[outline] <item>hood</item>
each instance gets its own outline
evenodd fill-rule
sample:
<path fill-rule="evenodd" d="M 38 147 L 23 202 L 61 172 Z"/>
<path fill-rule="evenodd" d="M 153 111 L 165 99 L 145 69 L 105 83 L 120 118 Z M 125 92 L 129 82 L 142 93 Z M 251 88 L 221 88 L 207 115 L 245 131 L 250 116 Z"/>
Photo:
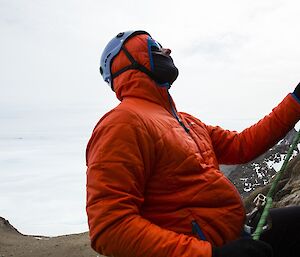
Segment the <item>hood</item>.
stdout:
<path fill-rule="evenodd" d="M 172 106 L 175 108 L 174 102 L 170 96 L 169 97 L 168 89 L 160 86 L 151 78 L 146 74 L 138 70 L 127 70 L 114 79 L 114 90 L 118 99 L 122 101 L 128 97 L 133 97 L 147 100 L 158 104 L 162 106 L 167 109 L 171 113 L 172 111 Z M 149 36 L 145 34 L 141 34 L 129 39 L 125 44 L 126 48 L 136 61 L 147 68 L 147 69 L 151 70 L 150 63 L 150 58 L 148 48 L 147 40 Z M 122 49 L 119 54 L 114 58 L 111 66 L 112 74 L 123 68 L 131 64 L 130 60 L 127 57 Z"/>

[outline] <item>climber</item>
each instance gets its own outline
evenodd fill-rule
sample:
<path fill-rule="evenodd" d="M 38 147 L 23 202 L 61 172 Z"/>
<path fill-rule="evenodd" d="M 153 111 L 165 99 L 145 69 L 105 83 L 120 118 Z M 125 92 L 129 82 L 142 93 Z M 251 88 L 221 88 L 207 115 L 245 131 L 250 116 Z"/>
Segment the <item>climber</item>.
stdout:
<path fill-rule="evenodd" d="M 287 247 L 294 251 L 295 247 L 283 245 L 287 237 L 283 233 L 279 239 L 278 225 L 289 209 L 284 212 L 270 212 L 274 219 L 274 229 L 268 230 L 258 241 L 242 236 L 245 219 L 245 211 L 241 198 L 236 189 L 219 170 L 219 164 L 234 164 L 245 163 L 257 157 L 271 147 L 288 133 L 300 118 L 300 85 L 279 104 L 271 113 L 255 124 L 240 133 L 205 124 L 188 113 L 178 112 L 169 90 L 179 74 L 171 56 L 171 50 L 163 47 L 145 31 L 128 31 L 120 33 L 111 40 L 103 51 L 100 64 L 100 73 L 122 103 L 103 116 L 96 126 L 87 146 L 87 212 L 92 247 L 101 254 L 109 256 L 162 257 L 170 256 L 177 257 L 187 256 L 208 257 L 270 257 L 273 253 L 279 257 L 282 252 L 288 253 Z M 287 226 L 299 228 L 299 222 L 294 225 L 295 217 L 286 222 Z M 290 251 L 288 257 L 296 257 Z"/>

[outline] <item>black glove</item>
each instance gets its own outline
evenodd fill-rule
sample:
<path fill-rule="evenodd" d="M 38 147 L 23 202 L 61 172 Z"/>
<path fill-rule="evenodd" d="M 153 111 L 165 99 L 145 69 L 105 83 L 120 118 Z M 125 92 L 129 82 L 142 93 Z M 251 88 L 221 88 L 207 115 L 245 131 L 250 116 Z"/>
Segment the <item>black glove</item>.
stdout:
<path fill-rule="evenodd" d="M 293 93 L 294 93 L 294 94 L 300 101 L 300 82 L 296 87 Z"/>
<path fill-rule="evenodd" d="M 238 240 L 237 240 L 224 245 L 221 247 L 213 247 L 213 252 L 212 257 L 271 257 L 273 256 L 273 252 L 272 247 L 268 244 L 262 241 L 258 241 L 248 238 L 243 238 Z"/>

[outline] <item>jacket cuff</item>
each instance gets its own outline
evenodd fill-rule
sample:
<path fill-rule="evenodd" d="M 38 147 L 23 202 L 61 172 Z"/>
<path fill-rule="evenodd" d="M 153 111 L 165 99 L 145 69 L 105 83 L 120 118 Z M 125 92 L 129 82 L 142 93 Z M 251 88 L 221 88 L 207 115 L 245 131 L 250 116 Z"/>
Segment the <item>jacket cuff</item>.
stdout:
<path fill-rule="evenodd" d="M 300 99 L 297 97 L 295 93 L 291 93 L 291 94 L 296 101 L 300 104 Z"/>

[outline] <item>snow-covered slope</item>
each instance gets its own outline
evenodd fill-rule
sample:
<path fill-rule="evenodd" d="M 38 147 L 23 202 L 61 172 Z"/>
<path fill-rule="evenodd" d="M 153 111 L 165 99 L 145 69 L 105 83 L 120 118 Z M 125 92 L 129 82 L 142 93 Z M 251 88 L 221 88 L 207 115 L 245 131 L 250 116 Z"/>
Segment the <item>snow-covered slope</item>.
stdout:
<path fill-rule="evenodd" d="M 295 128 L 289 132 L 285 138 L 280 141 L 273 147 L 263 154 L 254 160 L 246 164 L 238 165 L 229 173 L 228 177 L 237 188 L 241 195 L 244 197 L 248 196 L 252 191 L 259 187 L 267 185 L 274 176 L 280 169 L 284 161 L 287 152 L 297 132 L 296 132 Z M 299 147 L 294 152 L 292 158 L 299 153 Z"/>

